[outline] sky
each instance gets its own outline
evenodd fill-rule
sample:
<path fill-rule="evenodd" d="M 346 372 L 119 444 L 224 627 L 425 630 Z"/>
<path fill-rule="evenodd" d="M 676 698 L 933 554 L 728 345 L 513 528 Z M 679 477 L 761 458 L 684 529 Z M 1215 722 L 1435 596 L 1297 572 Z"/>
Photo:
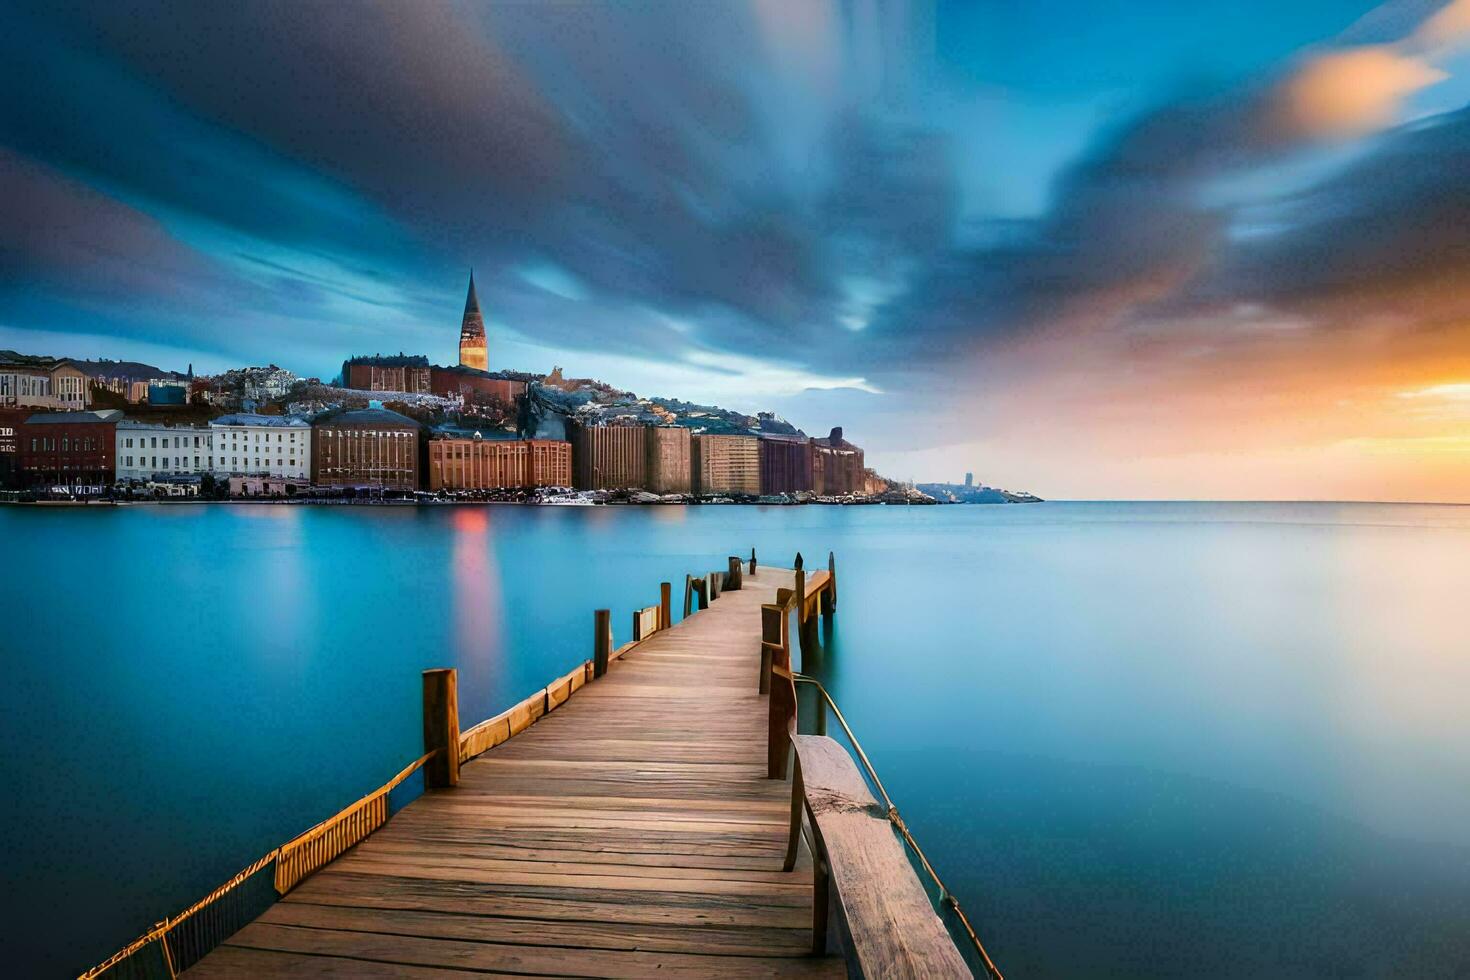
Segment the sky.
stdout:
<path fill-rule="evenodd" d="M 813 434 L 839 424 L 888 477 L 982 482 L 1053 498 L 1470 500 L 1470 3 L 1306 1 L 904 3 L 743 0 L 697 3 L 160 2 L 11 2 L 0 50 L 0 347 L 64 356 L 136 359 L 202 373 L 263 362 L 329 378 L 349 355 L 406 351 L 453 364 L 467 278 L 473 268 L 489 334 L 491 367 L 595 377 L 639 393 L 780 413 Z"/>

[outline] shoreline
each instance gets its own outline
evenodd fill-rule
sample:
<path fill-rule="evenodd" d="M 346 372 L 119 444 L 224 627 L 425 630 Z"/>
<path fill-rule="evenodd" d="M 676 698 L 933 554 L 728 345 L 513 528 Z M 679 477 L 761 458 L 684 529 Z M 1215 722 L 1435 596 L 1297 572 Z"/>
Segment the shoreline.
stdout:
<path fill-rule="evenodd" d="M 313 499 L 260 497 L 217 500 L 193 498 L 122 500 L 102 499 L 58 500 L 0 500 L 0 506 L 85 508 L 92 507 L 251 505 L 316 506 L 428 507 L 502 505 L 563 508 L 618 507 L 709 507 L 714 506 L 759 507 L 944 506 L 1004 506 L 1013 504 L 1040 503 L 1045 501 L 1011 501 L 970 504 L 930 501 L 889 501 L 883 500 L 811 501 L 657 501 L 645 502 L 633 500 L 593 501 L 589 500 L 443 499 L 422 500 L 404 499 Z"/>

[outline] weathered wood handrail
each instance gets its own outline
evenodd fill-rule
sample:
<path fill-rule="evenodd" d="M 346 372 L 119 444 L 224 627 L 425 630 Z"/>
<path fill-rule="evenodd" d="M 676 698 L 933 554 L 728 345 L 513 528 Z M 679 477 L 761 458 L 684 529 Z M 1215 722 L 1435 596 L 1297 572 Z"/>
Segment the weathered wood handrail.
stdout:
<path fill-rule="evenodd" d="M 790 738 L 796 731 L 797 706 L 791 665 L 788 623 L 788 607 L 784 604 L 762 604 L 762 664 L 767 683 L 762 693 L 769 693 L 768 716 L 768 778 L 785 779 L 790 753 Z"/>
<path fill-rule="evenodd" d="M 816 689 L 819 705 L 825 709 L 819 717 L 825 720 L 825 710 L 829 710 L 837 720 L 857 760 L 882 799 L 882 814 L 902 841 L 910 850 L 938 892 L 940 905 L 951 910 L 968 940 L 978 960 L 991 980 L 1004 980 L 1003 976 L 986 949 L 957 899 L 940 878 L 902 818 L 873 766 L 836 703 L 819 680 L 800 673 L 792 673 L 792 682 L 811 685 Z M 837 744 L 822 736 L 792 735 L 791 741 L 796 750 L 793 754 L 798 757 L 797 770 L 793 785 L 793 833 L 798 829 L 795 821 L 799 814 L 797 806 L 806 806 L 816 834 L 817 817 L 812 816 L 813 790 L 804 783 L 800 775 L 803 762 L 801 752 L 819 744 L 824 757 L 830 753 L 826 743 Z M 838 803 L 837 810 L 856 804 L 861 808 L 861 797 L 851 790 L 851 778 L 845 778 L 843 785 L 849 787 L 845 803 Z M 796 843 L 794 838 L 788 846 L 786 869 L 790 870 Z M 880 973 L 867 975 L 904 975 L 895 968 L 880 968 Z M 824 795 L 820 787 L 815 794 L 830 802 L 830 786 Z M 827 863 L 828 872 L 835 865 L 825 852 L 821 859 Z M 864 885 L 849 886 L 849 891 L 870 886 Z M 925 971 L 912 975 L 923 976 L 936 974 L 929 972 Z M 970 975 L 967 966 L 961 975 Z M 847 757 L 846 753 L 837 745 L 837 750 Z M 823 763 L 823 769 L 831 769 L 829 765 Z M 825 844 L 814 845 L 814 851 Z M 814 947 L 819 940 L 814 934 Z M 861 780 L 854 766 L 853 773 Z M 815 884 L 825 887 L 819 879 Z M 927 893 L 923 899 L 928 907 Z M 905 864 L 911 874 L 913 868 Z M 814 908 L 814 926 L 817 921 Z M 799 795 L 805 803 L 797 801 Z M 862 792 L 868 792 L 865 784 Z M 850 940 L 856 944 L 856 936 Z M 847 762 L 851 766 L 851 756 Z M 945 938 L 949 939 L 947 929 Z M 827 935 L 823 929 L 822 936 Z M 824 801 L 823 808 L 828 806 Z"/>
<path fill-rule="evenodd" d="M 803 811 L 810 823 L 815 865 L 813 920 L 813 954 L 827 953 L 829 909 L 835 908 L 851 972 L 858 976 L 921 980 L 925 978 L 968 978 L 972 975 L 905 856 L 901 841 L 893 832 L 884 807 L 873 797 L 850 755 L 835 740 L 821 735 L 795 735 L 792 739 L 795 761 L 790 839 L 783 870 L 793 869 L 802 830 Z"/>

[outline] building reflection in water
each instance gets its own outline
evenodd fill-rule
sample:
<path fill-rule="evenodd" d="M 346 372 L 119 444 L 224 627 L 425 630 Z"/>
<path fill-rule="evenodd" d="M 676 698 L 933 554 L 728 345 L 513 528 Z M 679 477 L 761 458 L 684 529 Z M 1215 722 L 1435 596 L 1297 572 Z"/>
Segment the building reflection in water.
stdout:
<path fill-rule="evenodd" d="M 469 725 L 492 712 L 491 698 L 505 686 L 505 629 L 500 578 L 492 547 L 492 523 L 488 509 L 460 507 L 453 514 L 453 540 L 450 572 L 454 627 L 452 636 L 453 650 L 445 652 L 458 669 L 462 722 Z"/>

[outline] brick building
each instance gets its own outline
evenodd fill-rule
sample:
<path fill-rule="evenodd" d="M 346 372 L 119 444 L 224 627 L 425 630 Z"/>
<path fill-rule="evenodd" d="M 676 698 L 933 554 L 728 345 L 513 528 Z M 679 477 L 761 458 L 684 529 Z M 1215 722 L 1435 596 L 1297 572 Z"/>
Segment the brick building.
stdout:
<path fill-rule="evenodd" d="M 448 397 L 461 397 L 467 404 L 482 403 L 494 400 L 512 404 L 526 392 L 526 381 L 463 365 L 446 367 L 430 364 L 426 355 L 400 355 L 386 356 L 359 356 L 348 359 L 342 366 L 342 380 L 346 387 L 363 391 L 432 394 Z"/>
<path fill-rule="evenodd" d="M 431 393 L 431 367 L 426 356 L 420 355 L 362 356 L 352 358 L 343 363 L 342 374 L 343 382 L 346 387 L 366 391 L 421 393 Z"/>
<path fill-rule="evenodd" d="M 648 485 L 647 470 L 647 434 L 650 428 L 640 425 L 586 426 L 573 423 L 572 432 L 574 486 L 578 489 L 617 489 L 644 488 Z"/>
<path fill-rule="evenodd" d="M 761 493 L 767 495 L 814 491 L 814 448 L 810 439 L 804 436 L 775 435 L 760 437 L 761 469 Z"/>
<path fill-rule="evenodd" d="M 356 487 L 405 490 L 416 490 L 420 485 L 420 428 L 416 421 L 393 411 L 376 406 L 365 409 L 343 411 L 320 417 L 312 423 L 311 454 L 311 480 L 317 486 Z"/>
<path fill-rule="evenodd" d="M 569 442 L 553 440 L 507 440 L 472 438 L 435 438 L 428 442 L 428 490 L 438 490 L 523 488 L 548 486 L 567 487 L 572 484 L 572 448 Z"/>
<path fill-rule="evenodd" d="M 740 435 L 698 435 L 693 437 L 691 455 L 694 492 L 703 495 L 732 493 L 758 495 L 761 491 L 761 453 L 757 437 Z"/>
<path fill-rule="evenodd" d="M 19 447 L 20 431 L 23 424 L 33 413 L 32 409 L 24 408 L 0 408 L 0 488 L 11 488 L 20 484 L 19 459 Z"/>
<path fill-rule="evenodd" d="M 114 449 L 116 424 L 123 414 L 115 410 L 103 411 L 39 413 L 30 415 L 21 425 L 18 436 L 20 481 L 25 485 L 35 487 L 63 486 L 72 487 L 110 485 L 114 478 Z"/>
<path fill-rule="evenodd" d="M 459 395 L 468 403 L 496 400 L 511 404 L 525 394 L 527 386 L 525 381 L 505 377 L 465 366 L 447 367 L 434 366 L 430 370 L 430 389 L 432 393 L 444 396 Z"/>
<path fill-rule="evenodd" d="M 813 439 L 813 480 L 815 492 L 821 495 L 859 494 L 865 492 L 865 470 L 863 450 L 845 440 L 841 427 L 834 427 L 828 438 Z"/>
<path fill-rule="evenodd" d="M 681 426 L 659 426 L 648 428 L 645 436 L 647 455 L 647 490 L 662 494 L 692 492 L 691 452 L 692 447 L 690 430 Z"/>

